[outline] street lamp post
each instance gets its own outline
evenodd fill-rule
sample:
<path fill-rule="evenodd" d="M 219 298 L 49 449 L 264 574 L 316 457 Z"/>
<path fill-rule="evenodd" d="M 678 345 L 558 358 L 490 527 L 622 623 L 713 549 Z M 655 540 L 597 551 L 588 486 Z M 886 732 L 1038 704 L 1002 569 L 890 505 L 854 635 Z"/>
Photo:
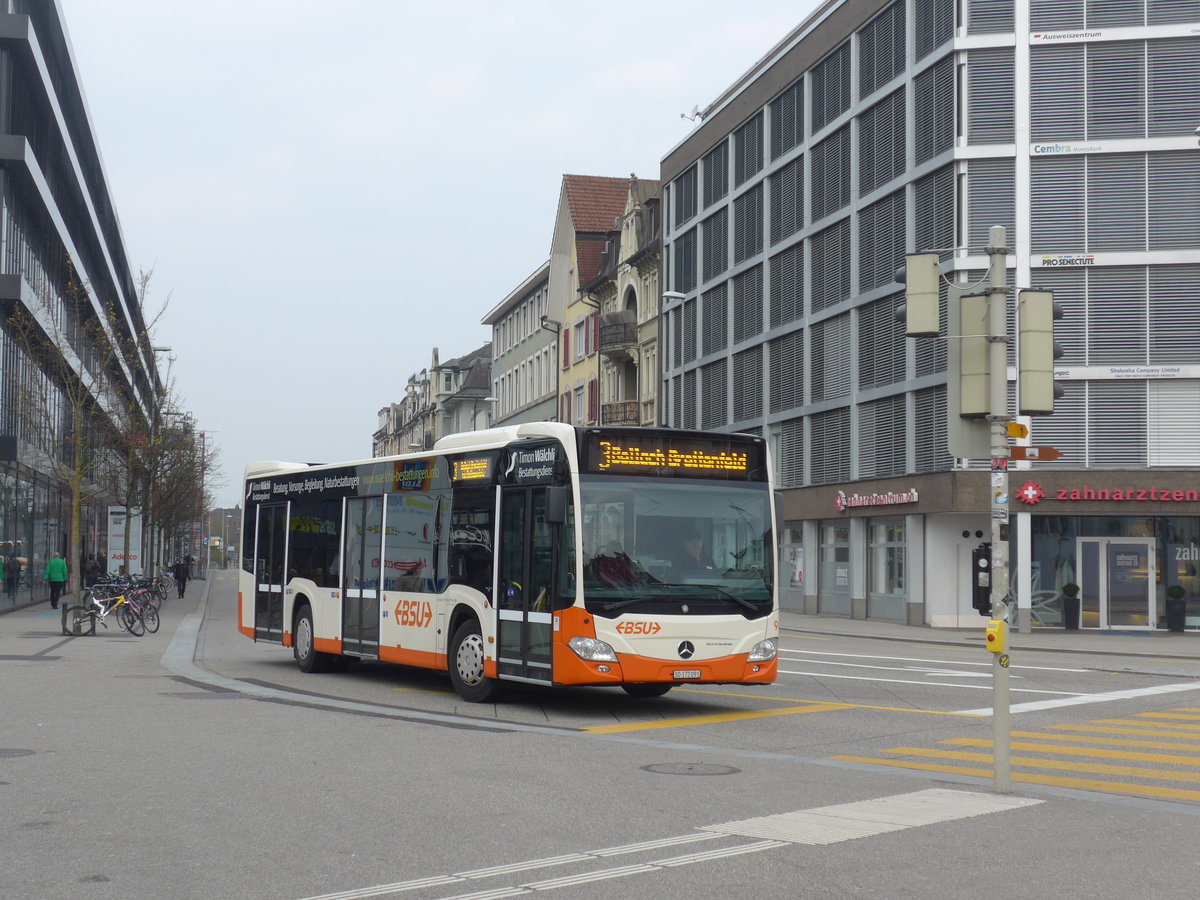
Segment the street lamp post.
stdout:
<path fill-rule="evenodd" d="M 492 396 L 487 396 L 482 398 L 475 398 L 472 411 L 471 427 L 471 431 L 477 430 L 477 407 L 479 402 L 483 402 L 493 404 L 498 401 L 499 398 Z"/>

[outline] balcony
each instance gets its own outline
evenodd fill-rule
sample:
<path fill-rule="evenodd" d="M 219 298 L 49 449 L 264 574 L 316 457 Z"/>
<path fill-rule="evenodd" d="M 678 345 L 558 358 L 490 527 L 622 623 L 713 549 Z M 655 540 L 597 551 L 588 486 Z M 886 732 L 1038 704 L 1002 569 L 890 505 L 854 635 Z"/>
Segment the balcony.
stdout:
<path fill-rule="evenodd" d="M 629 357 L 629 349 L 638 343 L 638 330 L 634 315 L 630 310 L 602 315 L 599 332 L 599 351 L 611 359 L 618 360 Z"/>
<path fill-rule="evenodd" d="M 639 402 L 635 400 L 625 400 L 602 404 L 601 411 L 601 425 L 639 425 Z"/>

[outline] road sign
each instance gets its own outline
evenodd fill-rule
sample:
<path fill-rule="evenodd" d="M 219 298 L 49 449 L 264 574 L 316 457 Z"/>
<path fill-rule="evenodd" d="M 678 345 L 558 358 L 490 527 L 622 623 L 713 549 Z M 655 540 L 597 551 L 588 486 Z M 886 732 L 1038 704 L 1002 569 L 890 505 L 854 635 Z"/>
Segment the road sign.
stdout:
<path fill-rule="evenodd" d="M 1038 461 L 1051 461 L 1059 459 L 1062 455 L 1061 451 L 1053 447 L 1043 446 L 1012 446 L 1010 450 L 1010 459 L 1015 460 Z"/>

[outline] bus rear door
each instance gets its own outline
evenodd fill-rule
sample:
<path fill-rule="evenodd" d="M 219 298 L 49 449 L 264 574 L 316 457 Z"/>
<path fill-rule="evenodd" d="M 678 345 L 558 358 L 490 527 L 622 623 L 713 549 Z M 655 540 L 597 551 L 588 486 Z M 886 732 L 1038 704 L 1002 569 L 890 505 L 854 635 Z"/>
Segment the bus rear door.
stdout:
<path fill-rule="evenodd" d="M 256 531 L 255 580 L 255 640 L 283 643 L 283 594 L 287 559 L 288 503 L 262 504 L 258 510 Z"/>
<path fill-rule="evenodd" d="M 503 486 L 501 493 L 500 529 L 497 552 L 499 562 L 497 603 L 499 643 L 498 674 L 506 678 L 548 684 L 552 681 L 551 662 L 552 616 L 551 592 L 553 573 L 553 530 L 546 521 L 546 486 L 519 486 Z"/>
<path fill-rule="evenodd" d="M 347 499 L 346 514 L 342 622 L 342 649 L 345 654 L 375 659 L 379 657 L 380 615 L 380 571 L 382 551 L 383 497 Z"/>

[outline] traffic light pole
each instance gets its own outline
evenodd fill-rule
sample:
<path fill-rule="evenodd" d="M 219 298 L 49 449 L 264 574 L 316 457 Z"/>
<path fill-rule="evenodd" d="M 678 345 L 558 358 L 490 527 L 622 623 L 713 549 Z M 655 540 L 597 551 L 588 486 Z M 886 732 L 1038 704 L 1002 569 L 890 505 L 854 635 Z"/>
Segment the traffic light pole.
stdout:
<path fill-rule="evenodd" d="M 1005 228 L 996 225 L 989 230 L 989 244 L 986 251 L 989 256 L 988 321 L 989 414 L 991 454 L 991 603 L 993 620 L 1006 620 L 1009 588 L 1009 557 L 1007 537 L 1009 509 L 1007 378 L 1007 349 L 1009 342 L 1007 319 L 1007 253 Z M 992 653 L 993 695 L 993 766 L 994 788 L 998 793 L 1009 793 L 1011 786 L 1010 738 L 1009 658 L 1006 652 Z"/>

